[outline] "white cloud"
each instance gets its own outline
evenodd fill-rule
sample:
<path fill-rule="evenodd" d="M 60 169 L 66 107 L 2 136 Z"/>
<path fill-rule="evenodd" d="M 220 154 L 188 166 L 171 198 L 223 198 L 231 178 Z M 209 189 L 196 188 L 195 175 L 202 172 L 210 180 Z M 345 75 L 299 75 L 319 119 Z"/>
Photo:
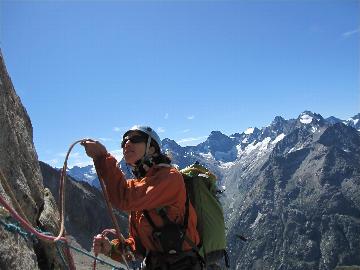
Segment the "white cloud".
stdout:
<path fill-rule="evenodd" d="M 348 31 L 342 34 L 343 37 L 346 38 L 350 37 L 351 36 L 360 32 L 360 28 L 354 30 Z"/>
<path fill-rule="evenodd" d="M 189 116 L 187 118 L 188 120 L 192 120 L 196 117 L 193 115 Z"/>
<path fill-rule="evenodd" d="M 167 112 L 164 117 L 164 119 L 168 119 L 169 118 L 169 114 Z"/>
<path fill-rule="evenodd" d="M 182 146 L 196 145 L 197 144 L 204 141 L 207 137 L 208 136 L 202 136 L 198 137 L 192 137 L 180 139 L 177 143 Z"/>
<path fill-rule="evenodd" d="M 115 127 L 114 126 L 113 131 L 118 132 L 120 132 L 122 129 L 119 127 Z"/>
<path fill-rule="evenodd" d="M 186 129 L 181 132 L 186 133 L 187 133 L 191 131 L 190 129 Z"/>
<path fill-rule="evenodd" d="M 165 131 L 166 130 L 162 127 L 158 127 L 157 130 L 158 133 L 164 133 Z"/>

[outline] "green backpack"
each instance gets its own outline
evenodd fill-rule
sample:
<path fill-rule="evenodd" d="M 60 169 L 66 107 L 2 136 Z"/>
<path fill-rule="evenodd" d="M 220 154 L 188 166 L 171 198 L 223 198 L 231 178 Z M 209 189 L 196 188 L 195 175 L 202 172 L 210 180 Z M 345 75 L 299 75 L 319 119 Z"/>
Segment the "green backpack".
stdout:
<path fill-rule="evenodd" d="M 222 206 L 216 196 L 218 190 L 216 184 L 216 176 L 209 171 L 208 169 L 196 162 L 196 163 L 181 170 L 186 185 L 186 189 L 191 202 L 195 209 L 197 214 L 197 229 L 199 233 L 201 241 L 201 245 L 199 247 L 199 253 L 204 259 L 206 264 L 214 263 L 224 256 L 225 258 L 226 266 L 229 267 L 228 258 L 225 248 L 226 248 L 225 223 Z"/>
<path fill-rule="evenodd" d="M 163 220 L 165 225 L 161 228 L 157 227 L 151 218 L 147 210 L 143 210 L 144 215 L 147 220 L 153 229 L 153 235 L 160 243 L 164 252 L 171 254 L 175 253 L 181 250 L 183 241 L 187 241 L 198 254 L 202 257 L 203 261 L 206 265 L 216 264 L 224 256 L 226 266 L 229 267 L 229 260 L 226 251 L 225 226 L 222 206 L 216 196 L 217 192 L 216 181 L 216 177 L 207 169 L 196 162 L 196 163 L 180 171 L 183 177 L 186 186 L 187 196 L 185 207 L 185 214 L 183 224 L 177 224 L 169 220 L 166 211 L 164 207 L 157 209 L 158 213 Z M 186 236 L 186 231 L 188 223 L 189 211 L 189 202 L 190 200 L 195 209 L 197 216 L 197 228 L 201 241 L 199 247 Z"/>

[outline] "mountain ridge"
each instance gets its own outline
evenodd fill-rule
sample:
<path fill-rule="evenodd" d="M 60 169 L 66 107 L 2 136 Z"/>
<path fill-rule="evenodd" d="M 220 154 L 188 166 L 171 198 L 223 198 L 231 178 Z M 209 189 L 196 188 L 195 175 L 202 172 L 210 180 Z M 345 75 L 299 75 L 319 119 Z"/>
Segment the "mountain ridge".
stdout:
<path fill-rule="evenodd" d="M 347 120 L 341 120 L 333 116 L 325 119 L 319 114 L 306 110 L 295 119 L 290 119 L 286 120 L 280 116 L 275 116 L 271 124 L 260 129 L 256 127 L 252 128 L 250 133 L 246 130 L 241 133 L 235 133 L 228 136 L 220 131 L 212 131 L 205 141 L 195 146 L 189 146 L 183 147 L 171 139 L 165 137 L 162 141 L 162 148 L 169 153 L 175 164 L 182 168 L 188 166 L 197 161 L 210 165 L 216 171 L 216 166 L 220 166 L 225 163 L 236 162 L 249 145 L 255 147 L 256 144 L 268 138 L 274 143 L 275 139 L 281 140 L 282 134 L 286 135 L 292 130 L 297 127 L 308 128 L 314 132 L 321 127 L 326 127 L 340 122 L 357 129 L 360 130 L 360 113 L 355 115 Z M 97 176 L 93 166 L 90 165 L 83 167 L 74 166 L 68 170 L 69 175 L 80 181 L 85 181 L 94 186 L 100 188 Z M 121 160 L 122 167 L 125 168 L 125 163 Z"/>
<path fill-rule="evenodd" d="M 218 178 L 218 184 L 225 187 L 220 199 L 223 204 L 227 230 L 227 240 L 232 269 L 272 269 L 291 270 L 314 269 L 325 270 L 347 265 L 360 265 L 360 255 L 356 253 L 360 246 L 360 134 L 357 128 L 359 114 L 345 121 L 334 117 L 324 119 L 320 114 L 304 111 L 295 119 L 286 120 L 278 115 L 269 125 L 260 129 L 255 127 L 228 136 L 219 131 L 212 131 L 206 141 L 195 146 L 182 147 L 172 140 L 164 138 L 162 147 L 171 153 L 173 162 L 182 168 L 198 161 L 213 171 Z M 122 159 L 120 165 L 129 177 L 129 170 Z M 249 241 L 239 241 L 239 235 L 244 235 Z"/>

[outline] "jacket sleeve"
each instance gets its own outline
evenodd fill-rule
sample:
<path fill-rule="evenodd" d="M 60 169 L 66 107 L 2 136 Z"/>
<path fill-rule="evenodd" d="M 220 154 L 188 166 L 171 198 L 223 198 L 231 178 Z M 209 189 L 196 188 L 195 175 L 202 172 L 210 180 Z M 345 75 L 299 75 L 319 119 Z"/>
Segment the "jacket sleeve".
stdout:
<path fill-rule="evenodd" d="M 95 163 L 97 170 L 105 183 L 110 200 L 113 205 L 118 208 L 125 211 L 141 211 L 145 209 L 150 210 L 172 204 L 179 201 L 179 196 L 183 195 L 183 199 L 185 202 L 185 187 L 181 174 L 174 169 L 168 168 L 161 168 L 161 173 L 151 176 L 144 177 L 144 179 L 126 180 L 122 171 L 118 168 L 116 159 L 109 154 L 108 156 L 98 159 Z"/>

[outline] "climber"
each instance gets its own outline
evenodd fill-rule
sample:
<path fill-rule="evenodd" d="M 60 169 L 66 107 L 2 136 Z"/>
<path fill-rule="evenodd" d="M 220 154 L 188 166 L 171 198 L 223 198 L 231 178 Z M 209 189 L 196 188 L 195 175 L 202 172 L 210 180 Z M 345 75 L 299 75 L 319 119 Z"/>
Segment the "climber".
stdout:
<path fill-rule="evenodd" d="M 104 180 L 110 201 L 118 209 L 129 212 L 129 236 L 123 245 L 117 238 L 111 241 L 101 235 L 94 236 L 93 245 L 95 254 L 102 253 L 120 262 L 122 253 L 129 247 L 139 258 L 145 258 L 143 269 L 150 270 L 164 269 L 173 270 L 187 269 L 194 270 L 202 269 L 202 264 L 197 252 L 193 249 L 193 245 L 198 245 L 200 240 L 196 229 L 197 221 L 195 210 L 187 198 L 185 186 L 181 173 L 171 166 L 171 159 L 161 151 L 161 141 L 158 135 L 152 128 L 145 126 L 135 126 L 124 134 L 121 144 L 125 161 L 131 168 L 135 178 L 130 180 L 126 180 L 122 171 L 117 165 L 116 159 L 106 150 L 105 146 L 97 141 L 89 140 L 82 143 L 88 156 L 92 158 L 100 177 Z M 168 220 L 163 219 L 159 214 L 159 210 L 165 210 Z"/>

